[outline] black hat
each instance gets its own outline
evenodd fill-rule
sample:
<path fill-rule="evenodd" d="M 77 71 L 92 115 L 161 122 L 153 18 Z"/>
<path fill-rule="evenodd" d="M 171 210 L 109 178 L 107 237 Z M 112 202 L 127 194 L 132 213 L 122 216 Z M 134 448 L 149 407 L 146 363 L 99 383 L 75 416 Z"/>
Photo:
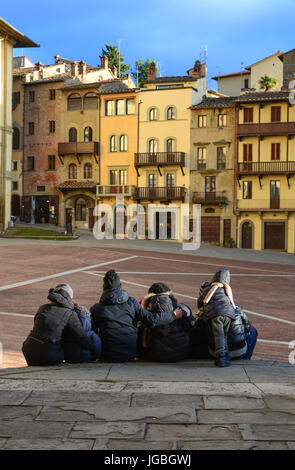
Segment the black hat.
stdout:
<path fill-rule="evenodd" d="M 103 288 L 105 290 L 117 288 L 121 288 L 121 284 L 119 275 L 117 274 L 115 270 L 109 270 L 105 275 L 104 279 Z"/>
<path fill-rule="evenodd" d="M 152 284 L 148 291 L 148 293 L 159 294 L 166 293 L 166 294 L 170 292 L 170 290 L 168 286 L 165 283 L 159 282 L 157 283 Z"/>

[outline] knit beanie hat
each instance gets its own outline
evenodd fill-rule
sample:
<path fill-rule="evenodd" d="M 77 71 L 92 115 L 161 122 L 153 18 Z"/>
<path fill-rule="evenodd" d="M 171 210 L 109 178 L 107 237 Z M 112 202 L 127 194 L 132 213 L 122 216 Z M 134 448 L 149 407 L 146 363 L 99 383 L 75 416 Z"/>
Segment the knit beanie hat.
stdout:
<path fill-rule="evenodd" d="M 56 292 L 58 292 L 62 290 L 66 292 L 70 297 L 72 300 L 73 298 L 73 290 L 69 284 L 64 283 L 56 286 L 54 290 Z"/>
<path fill-rule="evenodd" d="M 165 283 L 160 282 L 152 284 L 148 291 L 149 295 L 150 293 L 157 294 L 161 294 L 165 293 L 166 294 L 171 292 L 169 288 Z"/>
<path fill-rule="evenodd" d="M 121 284 L 119 275 L 117 274 L 115 270 L 109 270 L 105 275 L 103 285 L 103 289 L 105 290 L 117 288 L 121 288 Z"/>

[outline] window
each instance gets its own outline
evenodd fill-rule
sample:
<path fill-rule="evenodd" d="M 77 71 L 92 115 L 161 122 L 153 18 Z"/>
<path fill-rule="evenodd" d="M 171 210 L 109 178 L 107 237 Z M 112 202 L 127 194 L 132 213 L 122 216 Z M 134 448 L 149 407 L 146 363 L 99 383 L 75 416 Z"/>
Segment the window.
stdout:
<path fill-rule="evenodd" d="M 91 142 L 93 138 L 93 133 L 92 128 L 88 126 L 84 130 L 84 142 Z"/>
<path fill-rule="evenodd" d="M 28 157 L 27 158 L 27 167 L 28 171 L 30 171 L 34 170 L 34 156 L 30 156 Z"/>
<path fill-rule="evenodd" d="M 17 171 L 18 169 L 18 162 L 16 161 L 12 161 L 12 171 Z"/>
<path fill-rule="evenodd" d="M 149 115 L 148 117 L 150 121 L 157 120 L 158 120 L 158 110 L 155 108 L 151 108 L 149 111 Z"/>
<path fill-rule="evenodd" d="M 96 94 L 92 92 L 88 93 L 84 96 L 84 100 L 83 109 L 97 109 L 98 107 L 98 99 Z"/>
<path fill-rule="evenodd" d="M 91 179 L 92 177 L 92 167 L 91 163 L 86 163 L 84 166 L 84 179 Z"/>
<path fill-rule="evenodd" d="M 206 165 L 207 149 L 203 147 L 199 147 L 197 150 L 197 168 L 198 170 L 202 170 L 206 169 Z"/>
<path fill-rule="evenodd" d="M 166 176 L 166 185 L 169 189 L 169 187 L 174 187 L 175 185 L 175 174 L 173 173 L 167 173 Z"/>
<path fill-rule="evenodd" d="M 281 121 L 281 106 L 272 106 L 271 109 L 271 122 Z"/>
<path fill-rule="evenodd" d="M 115 113 L 115 101 L 113 100 L 106 100 L 105 103 L 105 115 L 108 116 L 113 116 Z"/>
<path fill-rule="evenodd" d="M 226 148 L 224 147 L 217 147 L 217 169 L 221 170 L 226 168 Z"/>
<path fill-rule="evenodd" d="M 49 121 L 49 133 L 55 133 L 55 121 Z"/>
<path fill-rule="evenodd" d="M 49 99 L 51 100 L 55 100 L 55 89 L 49 89 Z"/>
<path fill-rule="evenodd" d="M 37 191 L 40 192 L 44 192 L 45 190 L 45 186 L 37 186 Z"/>
<path fill-rule="evenodd" d="M 252 199 L 252 181 L 243 181 L 243 199 Z"/>
<path fill-rule="evenodd" d="M 227 115 L 225 114 L 218 114 L 218 127 L 222 127 L 226 126 L 226 121 Z"/>
<path fill-rule="evenodd" d="M 280 143 L 272 143 L 271 146 L 271 160 L 280 160 Z"/>
<path fill-rule="evenodd" d="M 154 153 L 158 152 L 158 141 L 155 139 L 150 139 L 148 142 L 148 152 L 150 153 Z"/>
<path fill-rule="evenodd" d="M 78 221 L 86 221 L 86 204 L 84 199 L 82 198 L 78 198 L 75 205 L 75 220 Z"/>
<path fill-rule="evenodd" d="M 77 168 L 76 164 L 72 163 L 69 166 L 68 170 L 68 175 L 69 179 L 77 179 Z"/>
<path fill-rule="evenodd" d="M 174 138 L 169 138 L 168 140 L 167 138 L 166 145 L 166 152 L 168 153 L 172 153 L 176 151 L 176 142 Z"/>
<path fill-rule="evenodd" d="M 28 131 L 29 135 L 34 135 L 34 122 L 29 122 L 28 125 Z"/>
<path fill-rule="evenodd" d="M 13 127 L 13 135 L 12 150 L 18 150 L 20 147 L 20 132 L 18 128 L 17 127 Z"/>
<path fill-rule="evenodd" d="M 252 123 L 253 121 L 253 108 L 244 108 L 244 123 Z"/>
<path fill-rule="evenodd" d="M 55 155 L 48 155 L 48 169 L 51 170 L 55 170 Z"/>
<path fill-rule="evenodd" d="M 270 181 L 270 208 L 273 209 L 279 209 L 280 207 L 280 181 L 278 180 L 274 180 Z"/>
<path fill-rule="evenodd" d="M 176 119 L 176 108 L 173 106 L 169 107 L 168 106 L 167 113 L 167 120 L 172 120 Z"/>
<path fill-rule="evenodd" d="M 120 135 L 119 142 L 119 151 L 122 152 L 127 152 L 127 137 L 126 135 L 122 135 L 121 137 Z"/>
<path fill-rule="evenodd" d="M 112 135 L 110 138 L 110 152 L 117 152 L 117 139 L 116 135 Z"/>
<path fill-rule="evenodd" d="M 246 162 L 252 162 L 253 153 L 252 144 L 243 144 L 243 161 Z"/>
<path fill-rule="evenodd" d="M 124 115 L 125 113 L 125 100 L 116 100 L 116 115 Z"/>
<path fill-rule="evenodd" d="M 244 88 L 247 89 L 249 88 L 249 79 L 247 78 L 248 79 L 244 79 Z"/>
<path fill-rule="evenodd" d="M 82 99 L 80 95 L 76 93 L 69 95 L 68 99 L 67 104 L 68 102 L 68 108 L 67 106 L 68 111 L 73 110 L 81 110 L 82 108 Z"/>
<path fill-rule="evenodd" d="M 18 182 L 17 181 L 13 181 L 12 184 L 12 190 L 18 190 Z"/>
<path fill-rule="evenodd" d="M 156 186 L 156 174 L 152 173 L 151 173 L 149 174 L 148 175 L 147 181 L 148 183 L 148 187 L 151 188 L 157 187 Z"/>
<path fill-rule="evenodd" d="M 198 118 L 198 127 L 200 128 L 207 127 L 207 115 L 199 115 Z"/>
<path fill-rule="evenodd" d="M 69 142 L 76 142 L 77 140 L 77 129 L 73 127 L 69 129 Z"/>
<path fill-rule="evenodd" d="M 109 173 L 109 177 L 110 185 L 126 185 L 127 183 L 127 171 L 126 169 L 116 170 L 110 170 Z"/>
<path fill-rule="evenodd" d="M 31 103 L 35 101 L 35 91 L 30 91 L 29 94 L 29 102 Z"/>
<path fill-rule="evenodd" d="M 205 179 L 205 192 L 206 194 L 210 194 L 215 195 L 216 187 L 216 177 L 214 176 L 206 176 Z"/>
<path fill-rule="evenodd" d="M 136 112 L 136 106 L 135 99 L 127 99 L 126 102 L 126 113 L 129 114 L 135 114 Z"/>
<path fill-rule="evenodd" d="M 13 106 L 17 106 L 16 105 L 20 104 L 20 92 L 13 92 L 12 95 L 12 102 Z"/>

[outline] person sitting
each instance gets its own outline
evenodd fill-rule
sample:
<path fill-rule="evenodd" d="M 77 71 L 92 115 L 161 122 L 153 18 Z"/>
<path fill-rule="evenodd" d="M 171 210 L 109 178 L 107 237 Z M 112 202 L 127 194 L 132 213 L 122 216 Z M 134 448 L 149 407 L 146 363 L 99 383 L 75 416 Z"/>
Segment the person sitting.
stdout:
<path fill-rule="evenodd" d="M 146 326 L 156 326 L 170 323 L 183 315 L 181 309 L 173 308 L 169 311 L 152 313 L 141 306 L 136 299 L 129 296 L 128 292 L 122 289 L 119 275 L 114 270 L 110 270 L 105 274 L 103 284 L 103 292 L 99 302 L 94 305 L 90 308 L 92 327 L 95 332 L 99 332 L 102 342 L 102 358 L 107 361 L 114 362 L 119 362 L 132 361 L 138 356 L 137 343 L 137 324 L 139 321 Z"/>
<path fill-rule="evenodd" d="M 70 363 L 78 363 L 89 362 L 94 361 L 100 358 L 101 352 L 101 340 L 99 336 L 92 329 L 90 317 L 90 311 L 86 307 L 80 306 L 75 306 L 75 311 L 83 328 L 90 340 L 92 345 L 92 350 L 83 348 L 77 340 L 76 336 L 74 331 L 67 327 L 66 328 L 63 337 L 64 361 Z"/>
<path fill-rule="evenodd" d="M 92 345 L 90 340 L 83 328 L 75 311 L 75 304 L 73 300 L 73 289 L 67 284 L 60 284 L 49 290 L 48 298 L 49 302 L 41 306 L 38 310 L 34 318 L 34 324 L 33 328 L 23 344 L 22 349 L 26 361 L 29 366 L 39 366 L 56 365 L 62 363 L 64 359 L 64 351 L 62 345 L 63 335 L 66 328 L 75 335 L 76 341 L 84 349 L 88 349 L 92 350 Z"/>
<path fill-rule="evenodd" d="M 178 302 L 166 284 L 159 282 L 152 285 L 147 294 L 142 301 L 142 306 L 153 313 L 160 312 L 170 311 L 176 307 L 180 307 L 186 316 L 175 320 L 169 324 L 153 327 L 155 328 L 145 327 L 141 327 L 142 349 L 143 357 L 150 360 L 158 362 L 176 362 L 191 357 L 190 342 L 190 337 L 195 319 L 192 314 L 191 309 L 186 305 Z"/>

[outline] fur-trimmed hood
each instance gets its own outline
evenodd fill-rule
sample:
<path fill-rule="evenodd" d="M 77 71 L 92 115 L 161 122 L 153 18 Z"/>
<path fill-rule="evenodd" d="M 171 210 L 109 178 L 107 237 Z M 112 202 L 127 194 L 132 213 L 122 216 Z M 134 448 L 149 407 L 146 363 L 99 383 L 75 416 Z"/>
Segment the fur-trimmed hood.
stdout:
<path fill-rule="evenodd" d="M 150 299 L 155 296 L 168 296 L 172 295 L 172 291 L 168 291 L 160 294 L 158 293 L 150 293 L 146 295 L 143 299 L 141 304 L 144 309 L 148 309 L 148 306 L 150 302 Z"/>

